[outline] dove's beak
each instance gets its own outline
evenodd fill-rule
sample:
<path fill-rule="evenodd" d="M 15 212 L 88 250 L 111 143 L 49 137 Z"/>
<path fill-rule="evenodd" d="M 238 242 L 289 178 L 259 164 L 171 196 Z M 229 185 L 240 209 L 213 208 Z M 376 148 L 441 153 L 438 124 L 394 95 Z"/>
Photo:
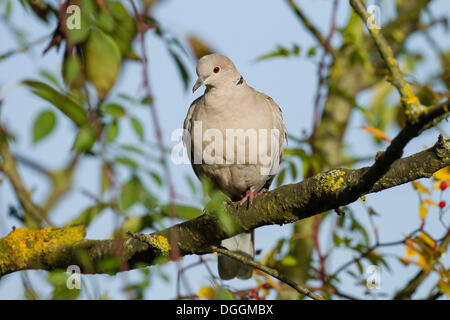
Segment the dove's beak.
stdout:
<path fill-rule="evenodd" d="M 201 86 L 204 84 L 204 80 L 206 79 L 204 79 L 200 77 L 199 77 L 193 87 L 192 90 L 193 93 Z"/>

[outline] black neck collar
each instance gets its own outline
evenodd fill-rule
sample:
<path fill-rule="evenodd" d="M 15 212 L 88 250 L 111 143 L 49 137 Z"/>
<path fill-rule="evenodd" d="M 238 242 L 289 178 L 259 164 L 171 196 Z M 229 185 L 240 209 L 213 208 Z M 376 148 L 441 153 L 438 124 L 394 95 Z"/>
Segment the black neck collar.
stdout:
<path fill-rule="evenodd" d="M 243 80 L 242 74 L 239 79 L 236 83 L 236 87 L 237 86 L 242 84 L 244 79 Z"/>

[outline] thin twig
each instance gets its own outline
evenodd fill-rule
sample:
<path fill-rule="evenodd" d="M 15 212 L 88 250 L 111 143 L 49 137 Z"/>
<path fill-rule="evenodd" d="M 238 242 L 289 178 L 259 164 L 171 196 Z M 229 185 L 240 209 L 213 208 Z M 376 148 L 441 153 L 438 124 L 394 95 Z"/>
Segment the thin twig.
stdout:
<path fill-rule="evenodd" d="M 411 101 L 410 93 L 407 92 L 408 86 L 403 77 L 396 59 L 391 48 L 382 34 L 377 28 L 371 28 L 367 28 L 374 41 L 376 46 L 390 73 L 390 81 L 396 88 L 400 96 L 402 104 L 404 108 L 405 114 L 410 122 L 414 123 L 418 107 L 415 102 Z M 363 3 L 359 0 L 350 0 L 351 5 L 355 11 L 361 18 L 366 25 L 371 16 L 367 11 Z"/>
<path fill-rule="evenodd" d="M 10 57 L 14 55 L 19 53 L 23 53 L 27 51 L 31 48 L 40 44 L 46 40 L 52 35 L 50 34 L 37 39 L 19 48 L 10 50 L 2 54 L 0 54 L 0 61 L 1 61 Z"/>
<path fill-rule="evenodd" d="M 336 277 L 338 274 L 347 268 L 354 263 L 358 262 L 362 259 L 366 257 L 375 250 L 381 247 L 397 246 L 405 243 L 407 239 L 411 238 L 415 234 L 420 231 L 420 229 L 416 229 L 409 234 L 404 238 L 400 240 L 396 241 L 389 242 L 383 243 L 377 243 L 374 245 L 368 248 L 357 257 L 345 263 L 336 269 L 336 270 L 331 277 L 332 278 Z"/>
<path fill-rule="evenodd" d="M 313 126 L 312 133 L 310 139 L 310 143 L 313 154 L 315 151 L 315 139 L 319 122 L 320 107 L 322 87 L 324 83 L 325 79 L 325 75 L 323 73 L 323 69 L 325 65 L 325 61 L 327 56 L 330 52 L 331 44 L 331 40 L 335 32 L 336 26 L 336 22 L 337 8 L 338 0 L 334 0 L 333 5 L 330 24 L 330 28 L 329 33 L 326 40 L 326 45 L 324 47 L 321 59 L 320 60 L 318 70 L 318 82 L 315 100 L 314 106 L 313 119 Z M 314 174 L 313 169 L 311 165 L 309 175 Z"/>
<path fill-rule="evenodd" d="M 142 64 L 143 80 L 148 102 L 150 107 L 152 124 L 154 128 L 154 131 L 161 154 L 161 158 L 163 165 L 166 183 L 168 184 L 169 192 L 169 210 L 171 218 L 175 218 L 175 212 L 173 206 L 173 202 L 176 196 L 176 194 L 169 168 L 167 163 L 166 152 L 164 145 L 162 134 L 162 130 L 159 121 L 157 110 L 153 102 L 151 89 L 150 87 L 148 71 L 147 72 L 148 64 L 148 57 L 145 42 L 145 30 L 147 29 L 146 25 L 138 11 L 136 6 L 134 0 L 130 0 L 136 17 L 142 54 Z M 173 257 L 175 260 L 177 256 L 177 248 L 174 248 Z M 174 241 L 178 235 L 173 234 Z M 176 245 L 176 241 L 171 242 Z"/>
<path fill-rule="evenodd" d="M 270 268 L 255 261 L 247 258 L 241 255 L 226 249 L 222 247 L 212 246 L 211 249 L 216 252 L 226 255 L 230 257 L 247 265 L 251 266 L 260 270 L 266 273 L 288 285 L 300 293 L 309 297 L 315 300 L 325 300 L 325 298 L 312 292 L 307 288 L 298 284 L 282 275 L 280 272 L 274 269 Z"/>
<path fill-rule="evenodd" d="M 293 10 L 294 12 L 297 16 L 302 22 L 305 27 L 310 31 L 319 43 L 332 55 L 334 60 L 337 56 L 337 54 L 334 49 L 320 32 L 310 21 L 302 11 L 293 0 L 287 0 L 288 3 Z"/>

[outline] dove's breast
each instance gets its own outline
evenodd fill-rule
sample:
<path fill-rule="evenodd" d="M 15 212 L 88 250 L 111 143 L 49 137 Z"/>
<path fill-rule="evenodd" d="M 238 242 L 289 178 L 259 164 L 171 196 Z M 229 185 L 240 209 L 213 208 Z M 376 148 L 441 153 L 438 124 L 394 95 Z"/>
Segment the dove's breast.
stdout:
<path fill-rule="evenodd" d="M 241 96 L 222 98 L 204 96 L 198 100 L 192 113 L 190 129 L 192 152 L 191 162 L 197 175 L 205 175 L 222 191 L 237 199 L 249 189 L 256 192 L 262 189 L 268 180 L 272 178 L 278 168 L 280 152 L 279 136 L 272 137 L 277 134 L 276 123 L 271 105 L 266 96 L 258 94 L 255 90 L 255 94 L 247 95 L 244 100 Z"/>

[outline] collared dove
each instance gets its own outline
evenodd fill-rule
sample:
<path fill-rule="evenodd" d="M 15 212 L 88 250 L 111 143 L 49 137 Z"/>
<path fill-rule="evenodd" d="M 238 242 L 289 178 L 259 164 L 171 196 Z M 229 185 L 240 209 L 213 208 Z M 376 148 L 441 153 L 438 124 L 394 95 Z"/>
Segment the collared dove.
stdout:
<path fill-rule="evenodd" d="M 190 107 L 184 123 L 185 134 L 183 140 L 187 148 L 194 172 L 199 177 L 204 176 L 210 180 L 215 187 L 225 193 L 234 201 L 240 200 L 241 204 L 248 200 L 250 204 L 254 196 L 268 189 L 277 172 L 284 148 L 285 128 L 280 108 L 270 97 L 255 90 L 247 84 L 230 59 L 220 54 L 211 54 L 203 57 L 198 61 L 196 70 L 198 79 L 193 88 L 193 92 L 202 85 L 207 86 L 204 94 L 194 101 Z M 219 275 L 222 279 L 227 280 L 237 277 L 241 279 L 249 279 L 252 275 L 252 267 L 223 255 L 219 255 L 218 262 Z M 252 259 L 254 258 L 254 232 L 246 232 L 222 241 L 221 246 Z"/>

